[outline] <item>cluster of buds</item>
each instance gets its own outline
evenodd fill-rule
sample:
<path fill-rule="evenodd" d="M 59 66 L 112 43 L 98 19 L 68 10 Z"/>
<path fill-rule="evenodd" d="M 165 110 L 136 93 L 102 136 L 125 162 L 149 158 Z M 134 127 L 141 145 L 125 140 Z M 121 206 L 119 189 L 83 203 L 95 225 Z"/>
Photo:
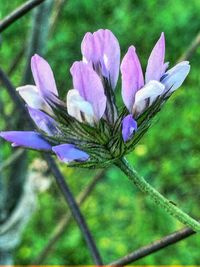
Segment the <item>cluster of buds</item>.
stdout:
<path fill-rule="evenodd" d="M 190 70 L 189 62 L 185 61 L 168 70 L 167 69 L 169 64 L 164 62 L 165 52 L 165 41 L 163 32 L 155 45 L 149 57 L 144 78 L 141 65 L 134 46 L 130 46 L 120 65 L 120 47 L 118 41 L 111 31 L 102 29 L 92 33 L 86 33 L 81 44 L 82 60 L 74 62 L 70 70 L 73 82 L 73 89 L 69 90 L 65 101 L 59 99 L 58 93 L 53 73 L 48 63 L 38 55 L 34 55 L 31 60 L 31 67 L 35 84 L 18 87 L 17 90 L 26 103 L 28 111 L 37 128 L 37 131 L 15 131 L 1 132 L 0 136 L 10 142 L 15 146 L 25 147 L 37 150 L 41 150 L 56 154 L 60 160 L 67 163 L 71 166 L 92 167 L 104 167 L 132 151 L 140 139 L 150 126 L 152 119 L 166 101 L 178 87 L 182 84 Z M 116 105 L 114 94 L 120 70 L 121 70 L 122 98 L 125 105 L 119 110 Z"/>

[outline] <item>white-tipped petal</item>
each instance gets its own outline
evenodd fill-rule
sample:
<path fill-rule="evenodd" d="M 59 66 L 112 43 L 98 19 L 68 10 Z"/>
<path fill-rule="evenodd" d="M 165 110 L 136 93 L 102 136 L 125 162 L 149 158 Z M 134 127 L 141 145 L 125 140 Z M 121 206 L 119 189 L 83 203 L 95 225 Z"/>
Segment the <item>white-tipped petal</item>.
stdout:
<path fill-rule="evenodd" d="M 77 89 L 72 89 L 68 91 L 67 96 L 67 108 L 69 115 L 70 115 L 75 118 L 79 121 L 81 122 L 85 119 L 89 124 L 93 124 L 95 116 L 94 113 L 92 106 L 89 102 L 84 100 L 80 95 Z M 84 115 L 84 119 L 82 115 L 82 113 Z"/>
<path fill-rule="evenodd" d="M 42 109 L 42 108 L 45 104 L 44 100 L 43 99 L 40 95 L 38 90 L 36 86 L 30 85 L 27 85 L 16 88 L 20 95 L 23 99 L 28 105 L 29 106 L 36 109 Z"/>
<path fill-rule="evenodd" d="M 180 63 L 179 63 L 172 68 L 167 71 L 164 78 L 163 78 L 161 82 L 165 85 L 165 92 L 169 91 L 168 94 L 170 94 L 180 87 L 184 81 L 188 74 L 190 70 L 190 66 L 188 61 L 184 61 Z"/>
<path fill-rule="evenodd" d="M 164 92 L 165 86 L 159 82 L 157 81 L 152 80 L 143 87 L 143 88 L 138 91 L 137 92 L 135 96 L 135 102 L 133 108 L 133 113 L 135 114 L 139 114 L 144 111 L 147 107 L 148 106 L 152 105 L 153 103 L 157 98 L 159 96 Z"/>

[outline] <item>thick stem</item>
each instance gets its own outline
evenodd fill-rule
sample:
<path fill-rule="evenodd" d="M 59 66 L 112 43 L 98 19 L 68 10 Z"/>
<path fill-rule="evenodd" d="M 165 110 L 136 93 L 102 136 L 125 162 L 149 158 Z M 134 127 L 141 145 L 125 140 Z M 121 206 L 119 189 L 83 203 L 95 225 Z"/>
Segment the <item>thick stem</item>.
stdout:
<path fill-rule="evenodd" d="M 191 228 L 196 232 L 200 232 L 200 223 L 195 220 L 181 210 L 162 195 L 148 183 L 147 182 L 144 178 L 139 176 L 137 172 L 130 166 L 126 160 L 126 159 L 123 158 L 119 160 L 116 164 L 129 178 L 140 190 L 150 196 L 156 204 L 162 208 L 171 215 L 187 226 Z"/>

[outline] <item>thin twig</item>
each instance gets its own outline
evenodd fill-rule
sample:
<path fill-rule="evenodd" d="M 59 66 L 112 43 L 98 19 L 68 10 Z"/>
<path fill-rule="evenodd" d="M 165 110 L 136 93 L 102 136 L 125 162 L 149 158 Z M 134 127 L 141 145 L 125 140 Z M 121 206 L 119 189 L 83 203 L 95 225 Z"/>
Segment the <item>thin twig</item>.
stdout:
<path fill-rule="evenodd" d="M 2 32 L 17 20 L 21 17 L 23 16 L 32 9 L 38 5 L 45 1 L 46 0 L 29 0 L 19 7 L 12 12 L 3 19 L 0 22 L 0 32 Z"/>
<path fill-rule="evenodd" d="M 55 30 L 56 25 L 58 21 L 60 14 L 61 11 L 64 4 L 65 1 L 66 3 L 66 0 L 57 0 L 55 3 L 54 11 L 51 21 L 50 27 L 50 31 L 49 36 L 51 37 L 53 34 Z"/>
<path fill-rule="evenodd" d="M 25 45 L 22 45 L 21 49 L 19 50 L 16 56 L 15 56 L 13 61 L 12 61 L 7 73 L 8 73 L 8 76 L 12 75 L 18 65 L 22 59 L 25 52 Z"/>
<path fill-rule="evenodd" d="M 178 60 L 178 62 L 179 62 L 190 59 L 196 50 L 200 45 L 200 31 L 192 41 L 188 47 L 182 55 Z"/>
<path fill-rule="evenodd" d="M 195 233 L 192 229 L 188 228 L 184 228 L 184 229 L 175 232 L 162 238 L 163 239 L 158 240 L 135 251 L 123 257 L 108 264 L 108 266 L 123 266 L 134 262 L 142 258 L 169 246 L 189 237 Z"/>
<path fill-rule="evenodd" d="M 42 250 L 36 258 L 31 265 L 39 265 L 43 263 L 46 259 L 53 248 L 58 241 L 63 235 L 72 220 L 72 214 L 68 212 L 59 222 L 54 229 L 47 243 L 43 248 Z M 78 195 L 77 199 L 77 203 L 79 206 L 83 204 L 95 187 L 97 183 L 98 182 L 104 177 L 105 177 L 106 170 L 105 170 L 98 172 L 98 173 L 91 181 L 85 189 Z"/>
<path fill-rule="evenodd" d="M 48 164 L 49 168 L 54 176 L 58 185 L 64 196 L 69 206 L 74 217 L 74 218 L 78 224 L 83 235 L 84 236 L 91 254 L 96 265 L 103 265 L 100 255 L 97 249 L 91 233 L 88 228 L 84 218 L 80 211 L 80 210 L 69 188 L 67 183 L 53 160 L 47 153 L 45 157 Z"/>
<path fill-rule="evenodd" d="M 48 164 L 56 180 L 58 185 L 62 192 L 70 208 L 74 218 L 76 221 L 83 235 L 89 250 L 96 265 L 102 265 L 102 261 L 101 258 L 94 241 L 88 227 L 74 198 L 70 190 L 68 185 L 65 181 L 65 180 L 52 157 L 48 154 L 46 154 L 45 157 Z M 0 68 L 0 79 L 4 85 L 7 89 L 10 96 L 19 110 L 24 113 L 25 118 L 27 117 L 29 125 L 33 127 L 33 123 L 29 116 L 26 109 L 19 99 L 15 89 L 11 82 L 8 78 L 6 74 Z"/>

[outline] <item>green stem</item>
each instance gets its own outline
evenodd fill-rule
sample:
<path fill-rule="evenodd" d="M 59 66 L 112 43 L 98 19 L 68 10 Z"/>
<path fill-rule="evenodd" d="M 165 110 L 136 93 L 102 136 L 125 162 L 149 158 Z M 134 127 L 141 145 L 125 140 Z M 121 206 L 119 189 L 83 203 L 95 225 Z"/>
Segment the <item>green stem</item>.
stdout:
<path fill-rule="evenodd" d="M 181 210 L 162 195 L 148 183 L 147 182 L 144 178 L 139 176 L 137 172 L 129 165 L 125 158 L 122 158 L 116 162 L 116 164 L 129 178 L 140 190 L 148 195 L 153 199 L 156 204 L 162 208 L 171 215 L 187 226 L 191 228 L 196 232 L 200 232 L 200 223 L 195 220 Z"/>

